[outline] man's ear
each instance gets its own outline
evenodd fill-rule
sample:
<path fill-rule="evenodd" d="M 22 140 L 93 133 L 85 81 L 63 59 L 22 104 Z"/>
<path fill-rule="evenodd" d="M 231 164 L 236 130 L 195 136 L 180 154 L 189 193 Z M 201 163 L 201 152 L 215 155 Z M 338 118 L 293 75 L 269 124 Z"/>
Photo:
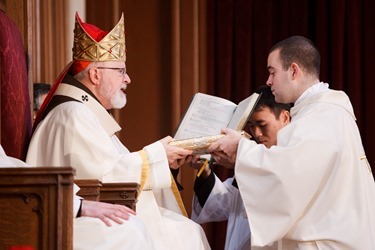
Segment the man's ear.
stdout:
<path fill-rule="evenodd" d="M 282 110 L 280 114 L 280 118 L 282 122 L 286 125 L 289 124 L 291 119 L 289 111 L 285 110 Z"/>
<path fill-rule="evenodd" d="M 98 85 L 100 81 L 99 82 L 100 78 L 100 73 L 98 69 L 94 67 L 88 70 L 88 74 L 90 81 L 93 85 Z"/>
<path fill-rule="evenodd" d="M 300 72 L 300 68 L 299 67 L 296 63 L 292 63 L 290 67 L 292 79 L 294 80 L 298 76 Z"/>

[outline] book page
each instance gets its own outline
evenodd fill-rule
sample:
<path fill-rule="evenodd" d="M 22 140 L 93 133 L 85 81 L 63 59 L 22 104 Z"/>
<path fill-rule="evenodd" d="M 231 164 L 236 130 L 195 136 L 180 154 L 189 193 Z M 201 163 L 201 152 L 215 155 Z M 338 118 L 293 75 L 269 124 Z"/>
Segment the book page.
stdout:
<path fill-rule="evenodd" d="M 174 139 L 178 140 L 220 134 L 222 128 L 227 126 L 237 106 L 237 105 L 223 98 L 200 93 L 195 94 L 191 103 L 183 119 L 182 120 L 176 133 Z"/>
<path fill-rule="evenodd" d="M 260 96 L 259 94 L 255 93 L 254 93 L 248 97 L 240 102 L 237 107 L 234 113 L 232 118 L 229 123 L 227 127 L 238 131 L 243 130 L 249 117 L 257 102 Z"/>

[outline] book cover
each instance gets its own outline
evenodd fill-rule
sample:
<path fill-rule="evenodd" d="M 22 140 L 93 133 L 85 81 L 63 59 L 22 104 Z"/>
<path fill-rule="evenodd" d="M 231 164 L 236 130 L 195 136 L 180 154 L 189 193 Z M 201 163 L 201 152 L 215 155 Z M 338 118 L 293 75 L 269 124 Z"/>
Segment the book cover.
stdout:
<path fill-rule="evenodd" d="M 260 95 L 255 93 L 241 101 L 238 105 L 226 99 L 201 93 L 194 94 L 194 96 L 184 116 L 179 125 L 173 141 L 169 144 L 176 146 L 193 150 L 197 154 L 203 154 L 210 145 L 222 137 L 221 130 L 222 128 L 227 127 L 241 132 L 245 126 L 247 121 L 256 105 Z"/>

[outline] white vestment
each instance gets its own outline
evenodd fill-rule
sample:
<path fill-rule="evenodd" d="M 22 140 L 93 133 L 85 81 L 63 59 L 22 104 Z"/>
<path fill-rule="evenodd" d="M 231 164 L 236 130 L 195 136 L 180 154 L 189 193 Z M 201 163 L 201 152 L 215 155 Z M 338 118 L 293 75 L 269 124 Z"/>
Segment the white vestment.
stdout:
<path fill-rule="evenodd" d="M 63 95 L 79 100 L 65 102 L 52 109 L 36 129 L 31 140 L 27 156 L 27 164 L 42 166 L 73 166 L 76 170 L 76 179 L 94 178 L 106 182 L 141 182 L 142 171 L 147 173 L 147 181 L 138 199 L 137 208 L 137 215 L 144 223 L 152 238 L 156 249 L 210 249 L 202 227 L 182 214 L 180 207 L 171 189 L 171 175 L 167 158 L 162 144 L 158 142 L 149 145 L 144 148 L 147 164 L 139 151 L 131 153 L 119 140 L 114 133 L 121 129 L 113 118 L 96 99 L 87 92 L 77 87 L 61 83 L 54 95 Z"/>
<path fill-rule="evenodd" d="M 215 184 L 210 194 L 203 207 L 199 204 L 197 196 L 194 196 L 193 200 L 192 219 L 198 223 L 202 224 L 203 223 L 217 221 L 224 221 L 228 220 L 227 227 L 225 245 L 225 249 L 228 250 L 240 249 L 246 250 L 250 249 L 251 245 L 250 240 L 250 230 L 245 210 L 238 189 L 232 185 L 233 178 L 230 178 L 223 182 L 215 175 Z"/>
<path fill-rule="evenodd" d="M 97 218 L 87 217 L 82 217 L 74 218 L 73 225 L 73 250 L 115 250 L 142 249 L 146 250 L 155 249 L 154 243 L 149 233 L 144 224 L 139 217 L 131 215 L 130 216 L 129 220 L 123 220 L 122 225 L 110 220 L 111 226 L 107 226 L 104 222 Z M 73 215 L 76 216 L 81 202 L 81 197 L 75 195 L 79 190 L 78 186 L 74 184 L 74 208 Z"/>
<path fill-rule="evenodd" d="M 135 249 L 154 249 L 153 243 L 143 223 L 138 218 L 131 216 L 128 221 L 123 221 L 123 224 L 118 224 L 111 220 L 112 227 L 109 227 L 100 220 L 95 218 L 85 217 L 75 218 L 73 222 L 73 246 L 75 250 L 101 250 L 116 249 L 120 250 Z M 29 167 L 24 162 L 6 155 L 2 147 L 0 145 L 0 167 Z M 75 195 L 75 194 L 79 189 L 75 184 L 74 187 L 74 215 L 76 215 L 81 202 L 79 197 Z M 131 241 L 127 240 L 131 237 Z M 124 237 L 125 234 L 128 237 Z"/>
<path fill-rule="evenodd" d="M 27 167 L 28 165 L 24 163 L 24 162 L 20 160 L 6 155 L 4 150 L 0 144 L 0 167 Z"/>
<path fill-rule="evenodd" d="M 216 221 L 227 221 L 227 227 L 225 245 L 225 250 L 247 250 L 251 249 L 250 232 L 249 224 L 246 213 L 239 190 L 234 186 L 232 185 L 234 178 L 229 178 L 223 182 L 214 174 L 215 183 L 203 207 L 200 204 L 196 195 L 193 198 L 192 219 L 199 224 Z M 276 249 L 272 244 L 270 245 L 259 249 L 265 250 Z"/>
<path fill-rule="evenodd" d="M 292 122 L 278 132 L 277 145 L 269 148 L 246 139 L 242 139 L 239 144 L 236 161 L 235 173 L 240 192 L 242 196 L 250 224 L 253 245 L 261 246 L 278 240 L 279 249 L 351 249 L 366 250 L 375 249 L 375 185 L 369 164 L 366 158 L 350 101 L 346 94 L 340 91 L 329 90 L 327 84 L 319 83 L 306 91 L 297 101 L 291 111 Z"/>
<path fill-rule="evenodd" d="M 99 219 L 88 217 L 80 217 L 74 219 L 73 230 L 73 250 L 117 250 L 140 249 L 148 250 L 151 249 L 155 249 L 153 242 L 143 222 L 135 216 L 130 215 L 129 220 L 124 220 L 122 225 L 115 222 L 111 221 L 112 226 L 108 227 Z"/>

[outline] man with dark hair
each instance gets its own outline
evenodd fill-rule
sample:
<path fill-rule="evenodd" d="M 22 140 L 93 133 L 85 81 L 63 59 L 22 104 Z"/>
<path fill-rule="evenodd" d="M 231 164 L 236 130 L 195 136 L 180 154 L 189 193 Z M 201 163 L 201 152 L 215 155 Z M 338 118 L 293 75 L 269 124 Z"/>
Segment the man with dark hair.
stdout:
<path fill-rule="evenodd" d="M 375 249 L 375 185 L 371 169 L 366 157 L 350 100 L 344 92 L 329 89 L 328 84 L 319 80 L 320 55 L 315 45 L 309 39 L 299 36 L 293 36 L 278 43 L 270 49 L 267 66 L 269 75 L 267 82 L 277 102 L 295 104 L 291 110 L 291 123 L 278 133 L 276 146 L 268 148 L 245 139 L 237 132 L 229 129 L 222 130 L 225 136 L 209 148 L 216 160 L 224 159 L 235 164 L 235 175 L 244 204 L 252 235 L 252 245 L 257 246 L 264 246 L 277 240 L 280 249 Z"/>
<path fill-rule="evenodd" d="M 277 134 L 280 129 L 289 124 L 290 120 L 290 114 L 291 104 L 277 103 L 274 96 L 272 94 L 270 86 L 261 86 L 254 92 L 261 93 L 261 97 L 258 101 L 256 106 L 252 114 L 249 119 L 248 124 L 248 129 L 251 135 L 256 142 L 264 145 L 269 148 L 272 146 L 277 144 Z"/>
<path fill-rule="evenodd" d="M 247 250 L 251 248 L 250 229 L 245 210 L 237 184 L 234 177 L 230 178 L 223 182 L 212 172 L 209 165 L 195 181 L 194 189 L 195 193 L 193 201 L 193 206 L 192 219 L 199 223 L 203 223 L 215 221 L 223 221 L 228 220 L 225 247 L 226 250 L 236 249 L 239 250 Z M 262 94 L 248 122 L 249 131 L 254 139 L 259 143 L 264 145 L 268 148 L 276 144 L 277 136 L 277 132 L 289 123 L 290 119 L 289 111 L 290 105 L 276 103 L 269 86 L 261 86 L 255 92 Z"/>

